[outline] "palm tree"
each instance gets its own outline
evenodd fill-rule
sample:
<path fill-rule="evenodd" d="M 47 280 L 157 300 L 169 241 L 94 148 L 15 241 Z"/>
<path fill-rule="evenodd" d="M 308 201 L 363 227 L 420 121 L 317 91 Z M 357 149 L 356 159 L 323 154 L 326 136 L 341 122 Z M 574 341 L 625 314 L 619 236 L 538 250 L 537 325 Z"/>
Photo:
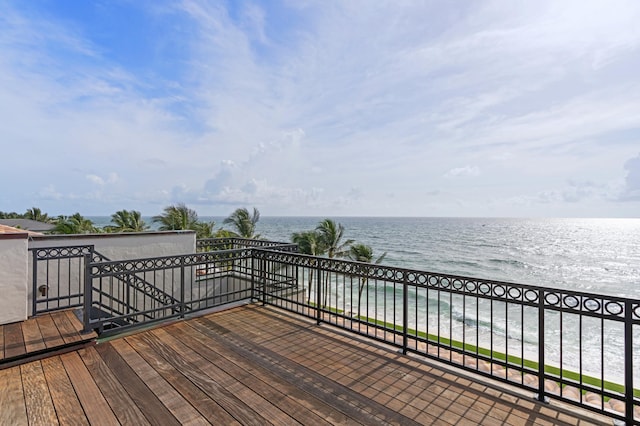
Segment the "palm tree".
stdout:
<path fill-rule="evenodd" d="M 364 244 L 359 243 L 351 246 L 347 256 L 349 259 L 357 262 L 361 262 L 369 264 L 373 263 L 373 251 L 371 247 Z M 368 271 L 369 267 L 363 264 L 362 271 L 363 275 L 360 279 L 358 293 L 358 318 L 360 315 L 361 299 L 364 288 L 368 281 L 368 277 L 364 276 Z M 375 260 L 375 264 L 379 264 L 383 261 L 387 254 L 387 252 L 385 252 Z"/>
<path fill-rule="evenodd" d="M 23 216 L 24 218 L 45 223 L 51 223 L 55 220 L 51 218 L 46 213 L 42 213 L 41 209 L 36 207 L 27 210 Z"/>
<path fill-rule="evenodd" d="M 291 238 L 292 242 L 298 245 L 299 251 L 300 253 L 314 256 L 320 256 L 325 254 L 326 250 L 322 242 L 321 237 L 319 232 L 314 230 L 315 231 L 306 231 L 293 233 Z M 309 303 L 311 298 L 311 289 L 313 282 L 314 268 L 310 268 L 309 277 L 308 294 L 308 298 L 307 302 Z"/>
<path fill-rule="evenodd" d="M 196 237 L 199 239 L 210 238 L 214 238 L 214 233 L 213 229 L 215 226 L 215 221 L 207 222 L 198 221 L 195 224 Z"/>
<path fill-rule="evenodd" d="M 153 217 L 152 222 L 161 224 L 158 229 L 163 231 L 172 230 L 192 230 L 198 221 L 198 216 L 195 210 L 190 209 L 184 204 L 181 203 L 176 205 L 171 205 L 164 208 L 163 214 Z"/>
<path fill-rule="evenodd" d="M 0 219 L 16 219 L 23 218 L 23 215 L 19 214 L 16 212 L 4 212 L 0 211 Z"/>
<path fill-rule="evenodd" d="M 232 231 L 220 228 L 215 232 L 213 236 L 216 238 L 231 238 L 238 237 L 236 233 Z"/>
<path fill-rule="evenodd" d="M 94 226 L 92 221 L 83 217 L 80 213 L 76 213 L 69 217 L 60 215 L 56 221 L 56 225 L 52 232 L 56 234 L 77 234 L 96 233 L 100 231 Z"/>
<path fill-rule="evenodd" d="M 215 222 L 200 222 L 196 211 L 189 208 L 183 203 L 169 206 L 164 208 L 164 213 L 153 217 L 152 220 L 155 223 L 160 223 L 159 230 L 165 231 L 170 230 L 195 230 L 197 238 L 208 238 L 212 236 L 212 232 Z"/>
<path fill-rule="evenodd" d="M 323 244 L 321 237 L 318 231 L 309 231 L 297 232 L 293 233 L 291 238 L 292 242 L 298 245 L 300 253 L 315 256 L 320 256 L 326 253 L 326 249 Z"/>
<path fill-rule="evenodd" d="M 349 239 L 343 242 L 344 229 L 343 225 L 337 223 L 331 219 L 324 219 L 317 225 L 316 230 L 319 236 L 321 246 L 326 249 L 326 253 L 329 258 L 345 257 L 348 252 L 348 248 L 355 240 Z M 323 305 L 326 306 L 327 304 L 329 285 L 329 272 L 327 271 L 325 276 L 324 285 L 324 300 Z"/>
<path fill-rule="evenodd" d="M 141 217 L 141 213 L 134 210 L 130 211 L 124 210 L 115 212 L 111 217 L 111 222 L 116 225 L 106 227 L 104 228 L 110 232 L 144 232 L 149 228 Z"/>
<path fill-rule="evenodd" d="M 255 239 L 259 238 L 261 236 L 255 233 L 256 223 L 259 221 L 260 215 L 259 211 L 254 206 L 252 215 L 246 208 L 238 208 L 228 217 L 223 222 L 223 224 L 231 224 L 235 228 L 237 236 L 242 238 Z"/>
<path fill-rule="evenodd" d="M 326 247 L 327 256 L 330 258 L 343 257 L 347 256 L 349 246 L 355 241 L 351 239 L 341 242 L 344 234 L 344 228 L 342 224 L 338 224 L 331 219 L 325 219 L 320 222 L 316 228 L 316 230 L 319 234 L 321 243 Z"/>

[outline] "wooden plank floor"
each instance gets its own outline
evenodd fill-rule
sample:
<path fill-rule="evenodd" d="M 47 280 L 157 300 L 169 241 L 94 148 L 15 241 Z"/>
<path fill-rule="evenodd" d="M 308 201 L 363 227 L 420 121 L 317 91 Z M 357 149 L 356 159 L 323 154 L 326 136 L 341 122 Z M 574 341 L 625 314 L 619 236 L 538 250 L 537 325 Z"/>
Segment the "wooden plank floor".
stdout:
<path fill-rule="evenodd" d="M 307 425 L 355 424 L 526 425 L 578 425 L 597 424 L 593 418 L 587 419 L 482 385 L 377 345 L 339 333 L 332 329 L 274 309 L 249 305 L 109 340 L 87 348 L 10 368 L 0 371 L 0 424 L 110 424 L 188 424 Z"/>
<path fill-rule="evenodd" d="M 83 327 L 74 310 L 62 310 L 36 316 L 22 322 L 0 325 L 0 368 L 5 368 L 18 363 L 25 359 L 41 357 L 53 352 L 66 349 L 71 350 L 95 339 L 97 335 L 93 332 L 85 334 L 81 333 Z"/>

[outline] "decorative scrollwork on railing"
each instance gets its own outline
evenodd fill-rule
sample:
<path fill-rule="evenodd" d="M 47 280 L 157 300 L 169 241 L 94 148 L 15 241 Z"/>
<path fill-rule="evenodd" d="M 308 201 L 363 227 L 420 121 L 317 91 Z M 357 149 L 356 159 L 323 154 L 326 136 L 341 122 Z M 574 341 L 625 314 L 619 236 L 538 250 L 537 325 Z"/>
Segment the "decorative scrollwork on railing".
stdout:
<path fill-rule="evenodd" d="M 420 271 L 334 259 L 264 250 L 257 250 L 253 255 L 258 258 L 286 264 L 311 268 L 318 268 L 326 272 L 357 276 L 367 279 L 381 280 L 390 283 L 405 283 L 412 286 L 437 290 L 534 307 L 541 303 L 540 298 L 545 309 L 560 310 L 617 320 L 624 319 L 625 299 L 599 296 L 592 294 L 545 288 L 512 283 Z M 640 308 L 635 307 L 634 314 L 636 319 L 640 319 Z"/>
<path fill-rule="evenodd" d="M 307 267 L 317 267 L 322 258 L 304 255 L 292 255 L 291 253 L 280 251 L 273 251 L 269 250 L 257 250 L 253 252 L 253 257 L 260 260 L 266 260 L 275 262 L 284 263 L 294 266 Z"/>
<path fill-rule="evenodd" d="M 544 297 L 544 302 L 545 306 L 550 307 L 560 307 L 561 305 L 561 298 L 559 294 L 555 293 L 545 292 Z"/>
<path fill-rule="evenodd" d="M 583 301 L 583 302 L 582 306 L 583 310 L 591 313 L 602 313 L 602 309 L 603 305 L 602 301 L 600 299 L 592 298 L 588 298 Z"/>
<path fill-rule="evenodd" d="M 405 271 L 405 275 L 409 284 L 419 287 L 426 287 L 474 297 L 484 298 L 529 305 L 534 305 L 538 302 L 539 294 L 539 290 L 518 284 L 485 280 L 467 277 L 456 276 L 416 271 Z"/>
<path fill-rule="evenodd" d="M 185 255 L 140 259 L 117 261 L 95 262 L 92 266 L 92 275 L 98 276 L 112 275 L 126 273 L 131 274 L 175 268 L 186 266 L 199 265 L 220 262 L 229 262 L 231 261 L 250 258 L 252 253 L 251 248 L 215 252 L 207 252 Z"/>
<path fill-rule="evenodd" d="M 31 249 L 36 252 L 36 260 L 50 260 L 70 258 L 83 257 L 87 254 L 92 254 L 94 246 L 92 245 L 83 245 L 81 246 L 51 247 Z"/>
<path fill-rule="evenodd" d="M 632 314 L 632 320 L 635 321 L 640 321 L 640 303 L 634 302 L 632 302 L 632 306 L 631 310 Z"/>
<path fill-rule="evenodd" d="M 553 289 L 555 290 L 544 290 L 544 307 L 576 314 L 583 314 L 611 319 L 623 319 L 625 312 L 625 300 L 612 298 L 607 296 L 600 296 L 589 294 Z"/>
<path fill-rule="evenodd" d="M 173 257 L 163 257 L 161 258 L 140 259 L 123 261 L 112 261 L 94 264 L 92 266 L 92 275 L 111 275 L 119 273 L 139 273 L 143 272 L 170 268 L 171 267 L 180 267 L 180 262 L 179 258 Z"/>
<path fill-rule="evenodd" d="M 615 301 L 607 301 L 609 302 L 605 302 L 604 307 L 605 312 L 611 315 L 618 316 L 622 315 L 624 312 L 624 306 L 621 302 Z"/>
<path fill-rule="evenodd" d="M 260 240 L 240 238 L 212 238 L 208 239 L 201 239 L 196 241 L 196 248 L 200 251 L 207 251 L 230 250 L 253 248 L 267 248 L 273 250 L 296 252 L 298 251 L 298 246 L 292 243 L 280 242 L 265 240 Z"/>
<path fill-rule="evenodd" d="M 525 300 L 530 303 L 535 304 L 539 303 L 540 292 L 536 290 L 525 288 L 524 291 L 523 296 L 524 294 L 524 300 Z"/>
<path fill-rule="evenodd" d="M 251 257 L 251 249 L 235 249 L 237 250 L 214 252 L 206 252 L 181 256 L 184 265 L 199 265 L 218 262 L 228 262 L 241 259 L 247 259 Z"/>
<path fill-rule="evenodd" d="M 105 264 L 91 265 L 91 271 L 94 276 L 106 275 L 110 275 L 119 280 L 139 290 L 153 299 L 165 305 L 176 304 L 180 302 L 172 296 L 136 274 L 137 271 L 133 269 L 133 262 L 122 261 L 120 262 L 114 262 L 99 252 L 94 250 L 92 253 L 92 262 L 96 263 L 101 262 Z M 100 270 L 101 274 L 96 273 Z"/>
<path fill-rule="evenodd" d="M 569 294 L 571 295 L 564 295 L 562 299 L 564 306 L 573 309 L 577 308 L 580 304 L 581 302 L 579 297 Z"/>

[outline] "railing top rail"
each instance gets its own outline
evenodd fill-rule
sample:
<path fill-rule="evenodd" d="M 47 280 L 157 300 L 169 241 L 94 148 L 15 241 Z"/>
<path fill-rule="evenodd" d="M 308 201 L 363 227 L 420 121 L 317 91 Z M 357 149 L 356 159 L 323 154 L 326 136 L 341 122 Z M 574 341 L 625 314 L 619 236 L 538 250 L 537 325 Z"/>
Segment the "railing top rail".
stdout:
<path fill-rule="evenodd" d="M 237 243 L 242 244 L 248 247 L 261 247 L 284 246 L 298 246 L 294 243 L 282 242 L 277 241 L 249 239 L 238 237 L 227 237 L 223 238 L 214 238 L 198 239 L 196 243 L 199 246 L 204 246 L 214 244 L 218 244 L 222 245 L 227 244 L 235 244 Z"/>
<path fill-rule="evenodd" d="M 38 247 L 29 247 L 28 251 L 29 250 L 32 251 L 36 250 L 49 249 L 71 248 L 90 247 L 94 247 L 94 245 L 92 244 L 81 244 L 77 245 L 62 245 Z"/>
<path fill-rule="evenodd" d="M 601 304 L 609 305 L 611 315 L 622 316 L 624 311 L 624 304 L 631 303 L 634 319 L 640 319 L 640 299 L 611 295 L 517 283 L 412 269 L 340 259 L 321 257 L 297 253 L 280 251 L 269 248 L 256 249 L 257 256 L 267 256 L 274 260 L 295 264 L 301 266 L 316 267 L 333 272 L 342 273 L 372 279 L 378 279 L 396 283 L 405 283 L 420 287 L 432 287 L 438 289 L 469 294 L 474 296 L 505 299 L 509 300 L 520 299 L 531 304 L 538 303 L 538 295 L 542 294 L 546 305 L 563 305 L 568 302 L 567 307 L 571 309 L 581 305 L 589 305 L 590 301 L 598 305 L 586 308 L 587 311 L 594 312 L 609 309 Z M 619 312 L 618 306 L 622 308 Z"/>
<path fill-rule="evenodd" d="M 144 269 L 160 269 L 170 267 L 176 267 L 182 265 L 194 265 L 218 261 L 227 261 L 234 258 L 247 257 L 251 255 L 253 250 L 259 250 L 259 247 L 244 247 L 242 248 L 237 248 L 204 252 L 176 255 L 140 258 L 123 260 L 110 260 L 100 259 L 94 256 L 91 260 L 90 266 L 99 266 L 103 271 L 116 272 L 133 272 Z M 287 243 L 283 243 L 280 245 L 274 245 L 269 247 L 278 253 L 282 248 L 296 249 L 298 245 Z"/>
<path fill-rule="evenodd" d="M 102 271 L 119 272 L 136 272 L 137 270 L 162 269 L 170 267 L 177 267 L 183 265 L 194 265 L 217 261 L 227 261 L 236 258 L 247 257 L 251 255 L 251 249 L 247 248 L 234 249 L 197 253 L 167 256 L 109 261 L 98 261 L 92 260 L 89 264 L 90 267 L 99 267 Z"/>
<path fill-rule="evenodd" d="M 35 253 L 36 259 L 41 260 L 60 258 L 67 258 L 82 257 L 86 254 L 90 254 L 94 252 L 94 245 L 74 245 L 70 246 L 53 246 L 29 248 L 28 251 Z"/>

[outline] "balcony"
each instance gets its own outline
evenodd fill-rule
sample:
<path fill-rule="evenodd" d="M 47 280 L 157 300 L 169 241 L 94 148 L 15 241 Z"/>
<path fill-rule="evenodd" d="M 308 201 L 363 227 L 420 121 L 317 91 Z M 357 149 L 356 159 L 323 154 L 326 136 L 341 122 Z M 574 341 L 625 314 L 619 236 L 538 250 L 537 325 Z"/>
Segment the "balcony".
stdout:
<path fill-rule="evenodd" d="M 634 376 L 638 373 L 640 302 L 628 299 L 402 269 L 300 255 L 292 244 L 233 239 L 199 241 L 194 254 L 110 261 L 89 246 L 41 249 L 33 250 L 34 277 L 39 267 L 48 270 L 50 292 L 33 299 L 33 312 L 52 312 L 69 306 L 82 307 L 83 331 L 100 333 L 99 345 L 38 362 L 33 374 L 41 374 L 57 417 L 65 406 L 81 407 L 91 422 L 89 401 L 121 422 L 133 413 L 156 424 L 154 415 L 170 413 L 179 423 L 191 418 L 217 419 L 216 415 L 229 415 L 241 423 L 315 423 L 318 418 L 329 423 L 558 424 L 640 423 L 639 392 L 634 387 Z M 56 387 L 46 378 L 47 362 L 59 372 L 64 369 L 78 401 L 56 403 Z M 2 371 L 3 379 L 27 382 L 25 365 Z M 593 351 L 601 354 L 602 369 L 594 368 L 586 358 Z M 29 412 L 29 393 L 23 388 L 23 406 L 17 401 L 17 412 Z M 622 369 L 607 356 L 621 346 Z M 248 302 L 253 304 L 213 314 L 204 313 Z M 575 358 L 575 336 L 581 350 Z M 615 338 L 617 347 L 609 347 L 610 338 Z M 588 335 L 600 336 L 593 344 Z M 146 330 L 155 323 L 164 327 Z M 481 319 L 488 313 L 492 322 Z"/>
<path fill-rule="evenodd" d="M 94 346 L 1 370 L 0 424 L 177 424 L 403 424 L 434 424 L 451 425 L 472 424 L 551 425 L 602 424 L 599 417 L 536 401 L 512 390 L 501 389 L 478 378 L 470 378 L 424 360 L 400 354 L 391 347 L 341 332 L 279 309 L 251 304 L 173 323 L 98 343 Z"/>

